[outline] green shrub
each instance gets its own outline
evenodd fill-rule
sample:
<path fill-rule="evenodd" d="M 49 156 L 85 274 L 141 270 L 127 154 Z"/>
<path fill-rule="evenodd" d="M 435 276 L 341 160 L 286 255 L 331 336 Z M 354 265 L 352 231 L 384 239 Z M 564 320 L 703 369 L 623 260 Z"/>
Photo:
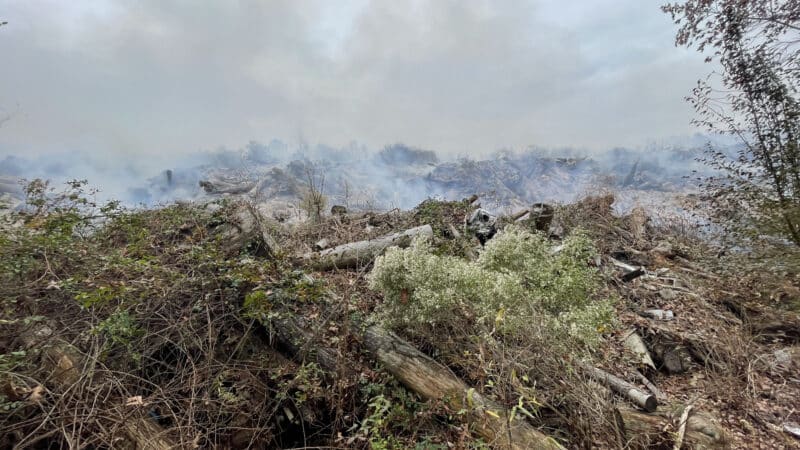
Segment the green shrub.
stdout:
<path fill-rule="evenodd" d="M 598 343 L 602 331 L 610 326 L 613 310 L 611 300 L 596 299 L 600 284 L 596 270 L 587 264 L 595 250 L 585 234 L 575 233 L 556 250 L 543 236 L 514 227 L 510 227 L 489 242 L 477 260 L 473 262 L 450 256 L 439 256 L 432 253 L 431 245 L 426 240 L 416 240 L 409 249 L 392 248 L 377 260 L 369 279 L 370 287 L 383 293 L 386 299 L 378 311 L 379 317 L 391 327 L 409 329 L 444 326 L 463 328 L 465 323 L 472 325 L 472 331 L 497 331 L 508 336 L 522 336 L 539 331 L 554 339 L 592 347 Z"/>

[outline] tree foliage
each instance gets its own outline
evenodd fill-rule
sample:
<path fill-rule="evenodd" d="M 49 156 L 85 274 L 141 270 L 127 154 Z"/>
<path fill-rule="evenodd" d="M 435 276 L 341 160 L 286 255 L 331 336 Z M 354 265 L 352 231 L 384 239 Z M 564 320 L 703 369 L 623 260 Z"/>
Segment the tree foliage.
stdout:
<path fill-rule="evenodd" d="M 800 134 L 800 46 L 800 0 L 689 0 L 684 2 L 667 4 L 661 8 L 679 25 L 675 44 L 694 48 L 707 54 L 706 61 L 717 65 L 721 69 L 698 83 L 688 99 L 698 113 L 695 123 L 711 131 L 734 136 L 741 143 L 735 153 L 709 146 L 705 161 L 720 174 L 706 179 L 704 184 L 714 217 L 729 230 L 743 236 L 779 236 L 800 246 L 800 158 L 798 138 Z"/>

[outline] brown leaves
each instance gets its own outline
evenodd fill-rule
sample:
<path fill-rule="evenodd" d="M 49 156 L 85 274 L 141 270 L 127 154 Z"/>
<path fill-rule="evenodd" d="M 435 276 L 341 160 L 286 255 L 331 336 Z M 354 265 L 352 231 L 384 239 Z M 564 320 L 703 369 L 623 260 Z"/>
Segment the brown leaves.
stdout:
<path fill-rule="evenodd" d="M 43 385 L 38 384 L 32 388 L 17 385 L 11 380 L 9 380 L 0 388 L 5 396 L 10 400 L 15 402 L 20 401 L 28 402 L 38 404 L 42 402 L 47 391 Z"/>

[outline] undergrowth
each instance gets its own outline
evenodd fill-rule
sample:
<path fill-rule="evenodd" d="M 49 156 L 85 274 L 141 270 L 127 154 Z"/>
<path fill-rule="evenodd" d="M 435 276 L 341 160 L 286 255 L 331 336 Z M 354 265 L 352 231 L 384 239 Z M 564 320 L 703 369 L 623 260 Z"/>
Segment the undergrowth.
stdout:
<path fill-rule="evenodd" d="M 474 262 L 452 256 L 435 255 L 428 241 L 416 240 L 409 249 L 389 249 L 385 255 L 378 258 L 370 277 L 370 287 L 382 292 L 386 299 L 379 311 L 380 317 L 395 329 L 429 329 L 444 326 L 463 327 L 474 332 L 493 331 L 512 337 L 535 333 L 548 337 L 554 345 L 597 347 L 603 331 L 610 329 L 613 312 L 612 301 L 595 297 L 601 283 L 595 270 L 588 263 L 595 253 L 590 242 L 582 233 L 574 233 L 558 247 L 552 246 L 544 236 L 514 227 L 509 227 L 492 239 Z"/>

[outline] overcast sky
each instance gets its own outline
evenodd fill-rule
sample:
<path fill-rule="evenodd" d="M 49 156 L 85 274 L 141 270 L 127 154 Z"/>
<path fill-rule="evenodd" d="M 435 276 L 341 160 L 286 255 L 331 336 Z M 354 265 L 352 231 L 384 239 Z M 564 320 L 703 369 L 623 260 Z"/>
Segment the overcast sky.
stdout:
<path fill-rule="evenodd" d="M 0 19 L 10 23 L 0 29 L 0 110 L 14 115 L 0 127 L 0 155 L 79 150 L 114 156 L 174 154 L 226 146 L 237 149 L 250 140 L 268 141 L 273 138 L 341 146 L 355 140 L 374 148 L 398 141 L 454 154 L 474 154 L 504 147 L 523 148 L 529 145 L 597 147 L 641 144 L 650 139 L 690 134 L 692 112 L 683 99 L 706 70 L 699 54 L 673 47 L 674 25 L 659 9 L 660 1 L 643 0 L 419 1 L 341 1 L 255 0 L 251 1 L 145 0 L 0 0 Z"/>

